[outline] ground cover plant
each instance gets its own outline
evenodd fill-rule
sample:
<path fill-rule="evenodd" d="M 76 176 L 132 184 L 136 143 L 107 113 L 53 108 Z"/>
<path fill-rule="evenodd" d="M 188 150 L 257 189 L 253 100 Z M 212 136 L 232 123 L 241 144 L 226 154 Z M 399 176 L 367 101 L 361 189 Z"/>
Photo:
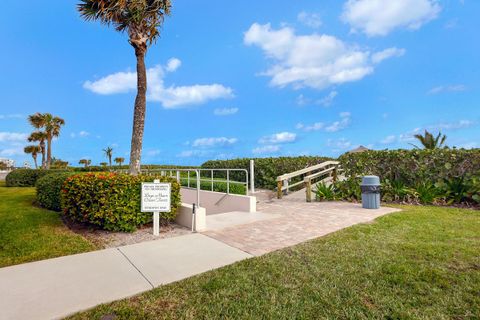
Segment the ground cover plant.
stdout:
<path fill-rule="evenodd" d="M 374 223 L 357 225 L 312 241 L 263 256 L 251 259 L 156 289 L 138 296 L 97 307 L 89 311 L 75 315 L 71 319 L 298 319 L 477 319 L 480 312 L 480 237 L 480 212 L 472 210 L 452 208 L 403 206 L 404 211 L 379 218 Z"/>
<path fill-rule="evenodd" d="M 12 187 L 6 188 L 4 182 L 0 182 L 0 267 L 45 259 L 95 250 L 95 246 L 80 235 L 74 233 L 64 226 L 58 213 L 40 208 L 33 205 L 35 198 L 35 188 L 31 187 Z"/>
<path fill-rule="evenodd" d="M 153 182 L 154 179 L 158 179 L 162 182 L 170 182 L 172 187 L 171 200 L 172 208 L 171 212 L 160 213 L 161 219 L 168 221 L 175 220 L 177 209 L 180 205 L 180 186 L 176 179 L 168 177 L 151 175 L 140 175 L 134 176 L 127 174 L 121 174 L 105 172 L 89 173 L 78 174 L 67 178 L 63 184 L 62 193 L 62 211 L 66 217 L 76 222 L 91 224 L 105 230 L 131 232 L 140 226 L 152 222 L 152 213 L 141 213 L 141 182 Z"/>

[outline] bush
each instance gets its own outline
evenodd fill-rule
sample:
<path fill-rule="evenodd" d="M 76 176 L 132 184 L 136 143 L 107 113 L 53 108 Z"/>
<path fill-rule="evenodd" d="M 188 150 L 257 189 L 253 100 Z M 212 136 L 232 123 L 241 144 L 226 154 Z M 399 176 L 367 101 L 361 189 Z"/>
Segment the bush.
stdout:
<path fill-rule="evenodd" d="M 69 177 L 75 174 L 71 172 L 54 172 L 46 175 L 38 179 L 36 183 L 36 198 L 39 205 L 47 209 L 57 211 L 61 211 L 61 190 L 64 183 L 68 177 Z"/>
<path fill-rule="evenodd" d="M 169 182 L 172 186 L 171 200 L 172 208 L 171 212 L 160 214 L 162 219 L 169 221 L 175 218 L 180 202 L 180 186 L 175 179 L 167 177 L 138 175 L 139 176 L 103 172 L 101 173 L 90 173 L 78 174 L 67 178 L 62 189 L 62 209 L 65 215 L 74 221 L 91 224 L 106 230 L 132 232 L 138 227 L 152 221 L 152 213 L 141 213 L 141 182 L 152 182 L 155 178 L 163 182 Z"/>
<path fill-rule="evenodd" d="M 298 157 L 287 157 L 265 158 L 255 158 L 255 187 L 260 188 L 264 188 L 272 190 L 277 187 L 276 179 L 278 176 L 321 163 L 325 161 L 331 160 L 331 158 L 315 156 L 302 156 Z M 249 166 L 250 158 L 241 158 L 243 159 L 223 160 L 215 160 L 206 162 L 200 166 L 204 169 L 223 169 L 227 168 L 232 169 L 244 169 L 249 170 Z M 233 172 L 230 175 L 230 179 L 238 181 L 245 181 L 245 173 Z M 226 174 L 217 177 L 225 178 Z M 291 183 L 295 183 L 297 181 L 292 179 Z"/>
<path fill-rule="evenodd" d="M 339 159 L 342 167 L 347 177 L 354 177 L 372 174 L 380 177 L 382 181 L 401 181 L 404 185 L 411 186 L 415 186 L 424 182 L 436 183 L 445 179 L 450 179 L 480 172 L 480 149 L 464 150 L 466 149 L 449 149 L 422 150 L 417 149 L 411 150 L 397 150 L 369 151 L 358 153 L 350 153 L 342 155 Z"/>
<path fill-rule="evenodd" d="M 16 169 L 9 173 L 6 177 L 6 187 L 34 187 L 38 179 L 42 177 L 51 173 L 60 172 L 67 172 L 64 170 L 54 170 L 32 169 Z"/>

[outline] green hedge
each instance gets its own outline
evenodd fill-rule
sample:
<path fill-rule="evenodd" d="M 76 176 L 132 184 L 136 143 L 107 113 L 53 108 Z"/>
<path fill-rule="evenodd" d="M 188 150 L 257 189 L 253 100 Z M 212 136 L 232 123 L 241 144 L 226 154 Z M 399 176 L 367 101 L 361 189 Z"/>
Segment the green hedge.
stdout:
<path fill-rule="evenodd" d="M 141 213 L 141 182 L 152 182 L 155 178 L 163 182 L 170 182 L 172 186 L 171 202 L 172 206 L 171 212 L 161 214 L 161 219 L 169 221 L 176 217 L 177 209 L 180 205 L 180 186 L 175 179 L 166 177 L 154 176 L 119 174 L 102 172 L 103 173 L 88 173 L 78 174 L 67 178 L 62 188 L 62 210 L 67 217 L 78 222 L 91 224 L 106 230 L 132 232 L 138 227 L 152 221 L 152 213 Z"/>
<path fill-rule="evenodd" d="M 53 170 L 31 169 L 16 169 L 9 173 L 6 177 L 6 187 L 34 187 L 38 179 L 46 175 L 57 172 L 67 172 L 64 170 Z"/>
<path fill-rule="evenodd" d="M 229 193 L 234 194 L 242 195 L 246 195 L 246 188 L 244 184 L 237 183 L 230 181 L 228 189 Z M 227 183 L 223 181 L 214 181 L 213 186 L 213 191 L 218 192 L 227 193 Z M 201 181 L 200 186 L 200 190 L 212 191 L 212 183 L 208 181 Z M 196 179 L 191 179 L 189 184 L 190 188 L 196 188 Z M 181 177 L 181 185 L 187 188 L 188 184 L 187 179 Z"/>
<path fill-rule="evenodd" d="M 36 183 L 36 198 L 39 205 L 47 209 L 57 211 L 61 211 L 61 190 L 63 185 L 67 178 L 75 174 L 76 173 L 70 172 L 54 172 L 46 175 L 38 179 Z"/>
<path fill-rule="evenodd" d="M 380 177 L 382 184 L 382 200 L 388 202 L 400 202 L 430 204 L 475 204 L 480 203 L 480 149 L 467 150 L 463 149 L 450 149 L 446 148 L 431 150 L 398 150 L 368 151 L 360 153 L 346 154 L 339 158 L 347 180 L 342 182 L 338 182 L 335 186 L 335 195 L 337 199 L 350 200 L 360 200 L 359 184 L 361 176 L 373 174 Z"/>
<path fill-rule="evenodd" d="M 413 150 L 397 150 L 369 151 L 358 153 L 351 153 L 342 155 L 339 159 L 346 176 L 351 177 L 367 175 L 369 174 L 378 175 L 382 181 L 399 181 L 408 186 L 414 186 L 420 183 L 425 182 L 435 183 L 444 179 L 450 179 L 467 175 L 474 175 L 480 172 L 480 149 L 465 150 L 465 149 L 446 149 L 424 150 L 415 149 Z"/>
<path fill-rule="evenodd" d="M 272 190 L 276 188 L 276 178 L 281 175 L 295 171 L 318 164 L 325 161 L 331 160 L 331 158 L 316 156 L 303 156 L 299 157 L 287 157 L 265 158 L 255 158 L 255 183 L 255 187 L 260 188 L 264 188 Z M 205 169 L 216 169 L 225 168 L 234 169 L 232 168 L 249 170 L 249 163 L 252 158 L 243 158 L 241 159 L 206 161 L 201 167 Z M 245 181 L 245 173 L 231 173 L 230 179 L 238 181 Z"/>

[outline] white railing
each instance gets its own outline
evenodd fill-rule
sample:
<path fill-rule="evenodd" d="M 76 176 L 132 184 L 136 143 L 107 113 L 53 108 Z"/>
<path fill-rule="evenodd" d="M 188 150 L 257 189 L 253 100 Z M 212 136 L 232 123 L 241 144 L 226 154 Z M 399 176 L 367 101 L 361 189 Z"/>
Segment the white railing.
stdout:
<path fill-rule="evenodd" d="M 312 191 L 311 187 L 313 183 L 320 178 L 324 177 L 323 180 L 329 179 L 332 181 L 336 181 L 339 167 L 339 161 L 327 161 L 322 163 L 309 167 L 290 173 L 285 174 L 277 177 L 277 198 L 280 199 L 282 198 L 284 193 L 288 194 L 290 189 L 295 187 L 301 185 L 306 188 L 306 201 L 309 202 L 311 201 L 311 195 Z M 302 178 L 300 180 L 294 183 L 290 183 L 291 180 L 298 177 Z"/>

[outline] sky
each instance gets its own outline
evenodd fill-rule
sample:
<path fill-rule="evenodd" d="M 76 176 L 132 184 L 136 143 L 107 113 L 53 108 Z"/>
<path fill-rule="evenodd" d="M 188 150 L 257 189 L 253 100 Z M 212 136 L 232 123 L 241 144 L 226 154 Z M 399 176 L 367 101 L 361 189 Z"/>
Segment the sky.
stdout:
<path fill-rule="evenodd" d="M 142 163 L 161 164 L 197 165 L 209 159 L 307 155 L 337 156 L 360 145 L 375 149 L 412 148 L 412 135 L 426 130 L 447 134 L 447 145 L 466 148 L 480 147 L 480 42 L 478 37 L 480 0 L 359 0 L 291 1 L 277 0 L 213 1 L 173 0 L 172 15 L 166 18 L 159 41 L 149 48 L 146 60 L 149 86 Z M 134 51 L 127 41 L 127 36 L 99 23 L 83 21 L 76 10 L 76 1 L 54 0 L 49 2 L 4 0 L 0 16 L 3 48 L 0 53 L 0 158 L 12 158 L 20 165 L 32 159 L 22 152 L 31 129 L 26 119 L 28 115 L 37 112 L 48 112 L 66 119 L 60 137 L 53 142 L 53 155 L 75 166 L 81 158 L 91 159 L 94 164 L 107 161 L 101 149 L 112 146 L 114 157 L 129 158 L 136 80 Z"/>

